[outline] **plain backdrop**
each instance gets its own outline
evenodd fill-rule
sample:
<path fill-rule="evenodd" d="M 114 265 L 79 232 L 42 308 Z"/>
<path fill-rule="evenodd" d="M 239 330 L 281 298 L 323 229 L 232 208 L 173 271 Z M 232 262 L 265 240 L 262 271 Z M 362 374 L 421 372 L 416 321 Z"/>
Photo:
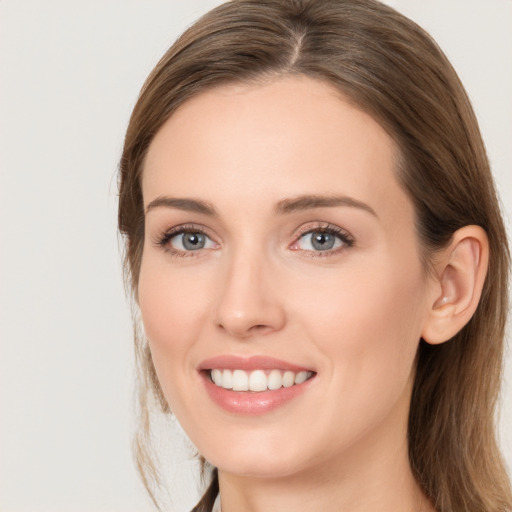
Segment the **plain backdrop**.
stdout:
<path fill-rule="evenodd" d="M 0 0 L 0 512 L 127 512 L 152 510 L 136 475 L 129 448 L 133 427 L 133 361 L 129 309 L 123 290 L 116 224 L 116 170 L 127 120 L 145 76 L 177 35 L 202 13 L 221 2 L 210 0 L 45 0 Z M 466 86 L 478 114 L 509 225 L 512 214 L 512 56 L 512 0 L 388 0 L 390 4 L 419 22 L 436 38 L 453 63 Z M 186 445 L 178 433 L 169 436 L 174 510 L 186 512 L 197 499 L 196 466 Z M 512 467 L 512 367 L 509 355 L 500 428 L 502 444 L 508 463 Z"/>

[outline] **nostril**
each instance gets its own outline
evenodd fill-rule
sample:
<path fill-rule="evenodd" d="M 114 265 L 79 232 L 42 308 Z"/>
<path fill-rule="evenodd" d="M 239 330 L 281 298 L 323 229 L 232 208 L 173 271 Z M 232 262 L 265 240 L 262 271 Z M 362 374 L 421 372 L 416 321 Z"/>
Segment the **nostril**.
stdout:
<path fill-rule="evenodd" d="M 245 323 L 241 322 L 236 324 L 232 322 L 228 322 L 224 323 L 220 322 L 218 324 L 218 328 L 231 334 L 237 337 L 245 338 L 256 334 L 263 335 L 271 332 L 275 330 L 272 325 L 262 324 L 258 324 L 250 325 L 250 323 Z"/>
<path fill-rule="evenodd" d="M 265 334 L 281 329 L 285 322 L 285 314 L 281 303 L 276 298 L 263 297 L 262 294 L 248 293 L 243 294 L 239 289 L 236 295 L 232 289 L 230 293 L 224 294 L 223 298 L 217 307 L 215 313 L 215 322 L 218 328 L 237 337 L 244 337 L 255 334 Z"/>

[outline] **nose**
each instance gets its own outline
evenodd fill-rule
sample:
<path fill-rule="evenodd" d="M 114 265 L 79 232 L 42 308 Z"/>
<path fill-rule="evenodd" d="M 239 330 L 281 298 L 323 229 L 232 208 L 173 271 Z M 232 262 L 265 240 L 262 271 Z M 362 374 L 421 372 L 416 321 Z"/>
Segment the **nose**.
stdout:
<path fill-rule="evenodd" d="M 239 338 L 247 338 L 257 335 L 264 335 L 281 330 L 286 322 L 285 308 L 281 299 L 282 293 L 275 278 L 276 274 L 270 267 L 269 263 L 257 258 L 249 259 L 241 255 L 234 260 L 230 264 L 222 277 L 223 282 L 219 288 L 219 295 L 216 313 L 217 326 L 230 335 Z"/>

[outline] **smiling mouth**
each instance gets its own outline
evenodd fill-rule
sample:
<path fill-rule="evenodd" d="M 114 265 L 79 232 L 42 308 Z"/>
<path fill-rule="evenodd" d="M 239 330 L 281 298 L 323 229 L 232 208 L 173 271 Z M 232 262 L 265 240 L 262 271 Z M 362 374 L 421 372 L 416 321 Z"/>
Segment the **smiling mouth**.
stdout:
<path fill-rule="evenodd" d="M 274 369 L 270 370 L 257 369 L 249 372 L 241 369 L 212 369 L 207 371 L 208 378 L 218 387 L 228 390 L 243 392 L 246 391 L 255 392 L 274 391 L 283 388 L 290 388 L 296 385 L 302 384 L 313 376 L 315 372 L 307 371 L 301 371 L 297 372 Z"/>

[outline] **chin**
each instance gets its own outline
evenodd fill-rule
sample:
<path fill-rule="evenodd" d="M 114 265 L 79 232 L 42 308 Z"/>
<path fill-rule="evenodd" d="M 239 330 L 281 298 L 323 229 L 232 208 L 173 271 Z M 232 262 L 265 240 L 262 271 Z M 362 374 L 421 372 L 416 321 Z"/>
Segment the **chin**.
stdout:
<path fill-rule="evenodd" d="M 214 464 L 220 471 L 231 474 L 237 475 L 241 477 L 267 479 L 275 479 L 289 477 L 296 473 L 298 469 L 298 462 L 296 459 L 292 462 L 290 461 L 276 460 L 276 456 L 270 457 L 262 457 L 261 454 L 258 458 L 243 460 L 219 460 L 219 464 Z"/>
<path fill-rule="evenodd" d="M 219 450 L 220 444 L 204 455 L 207 460 L 221 471 L 243 477 L 260 478 L 277 478 L 291 476 L 302 466 L 298 457 L 302 450 L 298 447 L 287 446 L 281 442 L 279 447 L 272 443 L 266 443 L 261 440 L 248 440 L 244 442 L 231 443 Z"/>

